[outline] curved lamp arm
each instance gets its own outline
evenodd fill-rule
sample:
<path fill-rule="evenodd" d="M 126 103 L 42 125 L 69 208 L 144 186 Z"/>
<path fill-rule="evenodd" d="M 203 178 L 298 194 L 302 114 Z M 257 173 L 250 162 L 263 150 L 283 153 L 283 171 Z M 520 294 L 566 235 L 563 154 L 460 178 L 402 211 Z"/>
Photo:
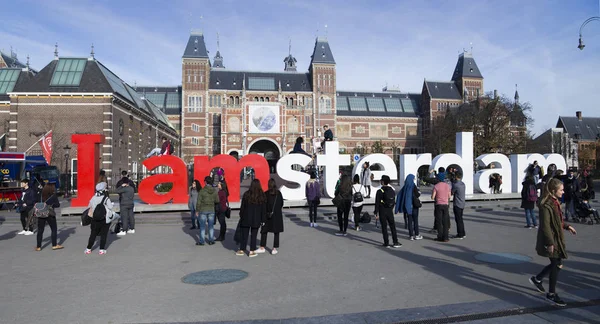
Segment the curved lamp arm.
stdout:
<path fill-rule="evenodd" d="M 579 43 L 578 48 L 581 50 L 583 50 L 585 46 L 583 43 L 582 36 L 582 31 L 585 26 L 589 23 L 596 20 L 600 21 L 600 17 L 596 16 L 597 17 L 591 17 L 584 21 L 580 28 L 579 33 Z"/>

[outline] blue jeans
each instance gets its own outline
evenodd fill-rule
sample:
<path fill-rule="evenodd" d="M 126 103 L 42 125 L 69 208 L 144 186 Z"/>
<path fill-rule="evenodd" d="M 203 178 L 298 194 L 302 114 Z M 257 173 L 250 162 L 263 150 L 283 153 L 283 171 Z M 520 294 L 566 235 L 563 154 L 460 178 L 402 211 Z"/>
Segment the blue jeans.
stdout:
<path fill-rule="evenodd" d="M 199 215 L 199 243 L 204 243 L 204 239 L 206 226 L 207 220 L 208 222 L 208 241 L 210 242 L 214 242 L 214 227 L 215 213 L 213 212 L 200 212 Z"/>
<path fill-rule="evenodd" d="M 193 205 L 190 209 L 192 225 L 194 227 L 198 226 L 197 225 L 197 220 L 196 211 L 194 206 Z"/>
<path fill-rule="evenodd" d="M 525 214 L 526 218 L 527 226 L 537 226 L 537 219 L 535 215 L 535 210 L 533 209 L 525 209 Z"/>

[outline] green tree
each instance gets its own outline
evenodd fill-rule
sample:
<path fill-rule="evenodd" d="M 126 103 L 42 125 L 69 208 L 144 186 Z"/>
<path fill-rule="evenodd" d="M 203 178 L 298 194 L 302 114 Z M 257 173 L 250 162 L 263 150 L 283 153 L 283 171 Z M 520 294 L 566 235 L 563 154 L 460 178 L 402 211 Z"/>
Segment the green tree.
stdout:
<path fill-rule="evenodd" d="M 384 153 L 386 144 L 384 143 L 380 140 L 378 140 L 373 143 L 371 147 L 371 153 Z"/>

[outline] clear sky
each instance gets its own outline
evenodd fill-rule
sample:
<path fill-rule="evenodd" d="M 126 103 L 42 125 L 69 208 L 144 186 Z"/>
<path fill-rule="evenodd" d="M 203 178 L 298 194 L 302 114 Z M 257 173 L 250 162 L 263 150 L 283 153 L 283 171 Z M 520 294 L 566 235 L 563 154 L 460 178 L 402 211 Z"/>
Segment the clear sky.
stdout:
<path fill-rule="evenodd" d="M 89 56 L 91 43 L 95 45 L 96 57 L 131 85 L 177 85 L 181 83 L 181 59 L 191 28 L 203 29 L 211 59 L 217 50 L 216 33 L 220 33 L 220 48 L 226 68 L 240 70 L 282 71 L 290 38 L 292 43 L 292 54 L 297 58 L 299 71 L 307 71 L 316 35 L 327 36 L 337 64 L 338 90 L 380 91 L 385 84 L 398 85 L 401 90 L 420 93 L 424 79 L 446 81 L 450 80 L 459 52 L 472 49 L 475 59 L 484 77 L 485 91 L 495 90 L 512 97 L 517 83 L 521 100 L 532 103 L 535 122 L 532 132 L 539 133 L 555 124 L 559 115 L 573 116 L 580 109 L 584 116 L 600 116 L 600 21 L 592 22 L 583 31 L 586 47 L 584 51 L 577 49 L 579 27 L 587 17 L 600 16 L 599 1 L 593 0 L 417 1 L 291 0 L 147 1 L 107 0 L 38 0 L 13 2 L 3 5 L 0 21 L 0 48 L 9 53 L 11 45 L 23 62 L 30 54 L 32 67 L 40 70 L 53 58 L 54 44 L 58 42 L 60 56 Z"/>

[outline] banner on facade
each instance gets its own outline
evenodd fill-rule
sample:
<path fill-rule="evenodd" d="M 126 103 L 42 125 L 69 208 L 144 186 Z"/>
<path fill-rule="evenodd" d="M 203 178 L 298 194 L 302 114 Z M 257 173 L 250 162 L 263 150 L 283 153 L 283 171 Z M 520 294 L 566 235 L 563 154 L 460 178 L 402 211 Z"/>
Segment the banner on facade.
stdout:
<path fill-rule="evenodd" d="M 249 132 L 252 133 L 273 134 L 280 133 L 279 107 L 275 105 L 250 105 L 249 110 L 249 115 L 250 119 L 249 126 Z"/>

